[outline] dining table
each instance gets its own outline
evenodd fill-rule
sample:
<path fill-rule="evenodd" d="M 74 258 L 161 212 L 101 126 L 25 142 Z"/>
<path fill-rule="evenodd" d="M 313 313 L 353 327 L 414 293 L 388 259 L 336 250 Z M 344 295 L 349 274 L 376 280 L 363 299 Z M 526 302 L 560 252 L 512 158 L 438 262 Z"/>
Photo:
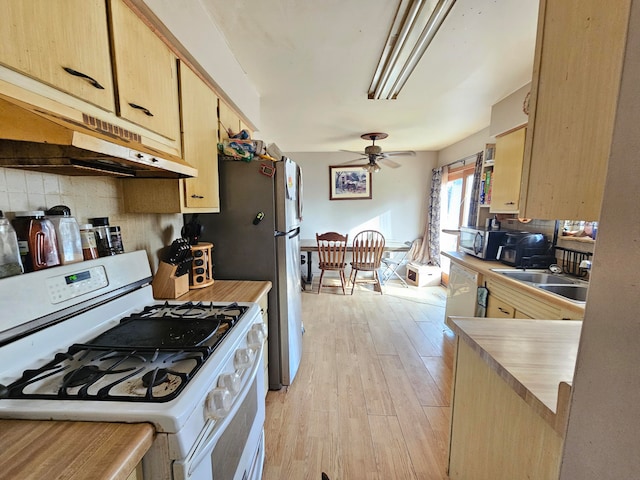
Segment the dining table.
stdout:
<path fill-rule="evenodd" d="M 306 276 L 302 274 L 302 284 L 304 289 L 311 285 L 313 277 L 312 270 L 312 257 L 313 253 L 318 251 L 316 239 L 300 239 L 300 251 L 306 253 Z M 409 242 L 391 241 L 386 241 L 384 249 L 385 252 L 408 252 L 412 243 Z M 352 244 L 347 244 L 347 252 L 352 252 L 353 248 Z"/>

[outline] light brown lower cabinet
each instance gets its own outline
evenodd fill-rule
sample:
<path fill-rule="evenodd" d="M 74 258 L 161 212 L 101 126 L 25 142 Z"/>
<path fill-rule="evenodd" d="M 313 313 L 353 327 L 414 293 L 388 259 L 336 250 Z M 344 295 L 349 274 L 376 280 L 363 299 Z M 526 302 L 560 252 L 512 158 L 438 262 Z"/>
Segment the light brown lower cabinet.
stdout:
<path fill-rule="evenodd" d="M 144 478 L 142 470 L 142 462 L 140 462 L 127 478 L 127 480 L 144 480 Z"/>
<path fill-rule="evenodd" d="M 498 280 L 492 277 L 486 277 L 486 285 L 489 290 L 486 315 L 487 318 L 523 318 L 557 320 L 579 320 L 583 318 L 584 314 L 576 310 L 571 310 L 562 306 L 548 302 L 537 296 L 527 293 L 522 290 L 513 287 L 509 284 Z"/>
<path fill-rule="evenodd" d="M 451 480 L 473 479 L 478 480 L 557 480 L 563 444 L 563 438 L 536 412 L 464 341 L 458 337 L 451 425 L 451 434 L 448 475 Z"/>
<path fill-rule="evenodd" d="M 511 305 L 494 296 L 490 295 L 487 301 L 486 317 L 491 318 L 514 318 L 515 314 L 515 308 Z"/>

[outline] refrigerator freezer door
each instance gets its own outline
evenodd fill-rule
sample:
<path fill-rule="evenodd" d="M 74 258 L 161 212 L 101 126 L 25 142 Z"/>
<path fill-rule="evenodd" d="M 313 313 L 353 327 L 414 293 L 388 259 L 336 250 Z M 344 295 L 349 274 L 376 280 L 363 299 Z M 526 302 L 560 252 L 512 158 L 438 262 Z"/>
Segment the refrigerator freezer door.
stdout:
<path fill-rule="evenodd" d="M 276 223 L 278 231 L 288 232 L 301 225 L 302 200 L 301 196 L 302 190 L 301 171 L 297 164 L 293 161 L 285 157 L 284 161 L 277 164 L 276 173 L 276 200 L 277 204 Z"/>
<path fill-rule="evenodd" d="M 282 385 L 291 385 L 299 367 L 302 355 L 302 336 L 303 332 L 301 298 L 300 249 L 299 241 L 300 228 L 296 227 L 285 236 L 279 237 L 277 248 L 278 257 L 284 261 L 278 261 L 280 285 L 287 285 L 278 292 L 282 315 L 280 326 L 281 381 Z"/>

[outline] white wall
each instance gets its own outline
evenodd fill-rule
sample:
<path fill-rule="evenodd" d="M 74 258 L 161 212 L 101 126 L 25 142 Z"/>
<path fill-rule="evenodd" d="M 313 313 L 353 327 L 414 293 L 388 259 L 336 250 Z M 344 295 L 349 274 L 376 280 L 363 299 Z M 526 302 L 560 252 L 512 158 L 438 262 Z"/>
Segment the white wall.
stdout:
<path fill-rule="evenodd" d="M 443 149 L 438 152 L 438 166 L 442 166 L 477 153 L 484 150 L 486 143 L 492 143 L 496 140 L 489 136 L 489 127 L 484 129 L 452 145 Z"/>
<path fill-rule="evenodd" d="M 418 152 L 415 157 L 397 157 L 396 162 L 402 164 L 400 168 L 392 168 L 382 165 L 382 171 L 373 174 L 372 185 L 372 199 L 346 200 L 329 200 L 329 166 L 338 165 L 353 159 L 357 155 L 341 152 L 290 152 L 286 154 L 299 164 L 303 170 L 304 192 L 304 214 L 301 237 L 305 239 L 315 239 L 315 234 L 330 231 L 348 233 L 351 237 L 360 230 L 370 228 L 380 230 L 388 241 L 403 241 L 412 240 L 422 235 L 426 221 L 431 174 L 431 170 L 436 166 L 436 152 Z"/>

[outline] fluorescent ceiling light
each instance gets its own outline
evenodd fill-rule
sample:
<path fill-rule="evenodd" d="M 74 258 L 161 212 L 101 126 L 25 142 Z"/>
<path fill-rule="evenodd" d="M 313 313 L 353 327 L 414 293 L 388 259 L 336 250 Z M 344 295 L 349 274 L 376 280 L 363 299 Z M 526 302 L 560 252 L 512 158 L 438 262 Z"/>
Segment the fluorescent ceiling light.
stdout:
<path fill-rule="evenodd" d="M 456 0 L 401 0 L 396 16 L 371 83 L 368 94 L 368 99 L 396 99 L 398 94 L 415 68 Z"/>

